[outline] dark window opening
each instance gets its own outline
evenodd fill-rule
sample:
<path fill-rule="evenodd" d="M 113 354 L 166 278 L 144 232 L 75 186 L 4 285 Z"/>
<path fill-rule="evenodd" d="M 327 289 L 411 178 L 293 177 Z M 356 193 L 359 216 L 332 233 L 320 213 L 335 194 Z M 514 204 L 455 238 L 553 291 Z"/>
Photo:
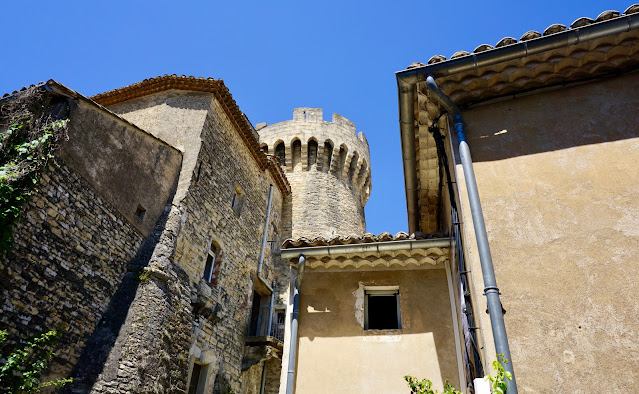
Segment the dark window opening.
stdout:
<path fill-rule="evenodd" d="M 281 167 L 285 168 L 286 164 L 286 159 L 285 146 L 283 142 L 280 142 L 275 148 L 275 156 L 277 159 Z"/>
<path fill-rule="evenodd" d="M 378 330 L 401 329 L 401 320 L 399 306 L 399 290 L 366 290 L 366 310 L 365 329 L 370 330 Z"/>
<path fill-rule="evenodd" d="M 245 199 L 245 195 L 244 193 L 239 186 L 236 186 L 232 201 L 232 207 L 237 213 L 241 213 L 243 204 Z"/>
<path fill-rule="evenodd" d="M 138 205 L 135 214 L 138 218 L 138 219 L 142 221 L 144 218 L 146 213 L 146 209 L 140 205 Z"/>
<path fill-rule="evenodd" d="M 188 390 L 188 394 L 196 394 L 198 390 L 198 386 L 202 369 L 202 365 L 195 363 L 194 363 Z"/>
<path fill-rule="evenodd" d="M 338 161 L 336 169 L 336 175 L 341 178 L 342 171 L 343 171 L 347 156 L 347 150 L 344 146 L 340 146 L 339 148 L 339 152 Z"/>
<path fill-rule="evenodd" d="M 261 316 L 260 317 L 261 301 L 261 296 L 257 292 L 253 292 L 252 310 L 251 313 L 249 329 L 249 336 L 260 336 L 260 332 L 259 332 Z"/>
<path fill-rule="evenodd" d="M 292 166 L 294 170 L 298 165 L 302 164 L 301 163 L 301 141 L 299 140 L 295 140 L 292 144 Z"/>
<path fill-rule="evenodd" d="M 312 165 L 315 165 L 317 161 L 317 157 L 318 145 L 317 141 L 311 140 L 308 143 L 308 169 L 310 169 Z"/>
<path fill-rule="evenodd" d="M 330 169 L 332 158 L 333 151 L 333 147 L 331 143 L 327 141 L 324 144 L 324 154 L 326 158 L 326 171 L 329 171 Z"/>

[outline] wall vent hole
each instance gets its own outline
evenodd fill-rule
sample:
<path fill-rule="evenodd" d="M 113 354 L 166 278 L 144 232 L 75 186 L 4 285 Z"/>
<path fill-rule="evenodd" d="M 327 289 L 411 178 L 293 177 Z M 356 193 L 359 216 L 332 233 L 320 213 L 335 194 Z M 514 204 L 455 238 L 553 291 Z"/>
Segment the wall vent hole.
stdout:
<path fill-rule="evenodd" d="M 146 209 L 140 205 L 138 205 L 135 214 L 141 221 L 143 220 L 146 213 Z"/>

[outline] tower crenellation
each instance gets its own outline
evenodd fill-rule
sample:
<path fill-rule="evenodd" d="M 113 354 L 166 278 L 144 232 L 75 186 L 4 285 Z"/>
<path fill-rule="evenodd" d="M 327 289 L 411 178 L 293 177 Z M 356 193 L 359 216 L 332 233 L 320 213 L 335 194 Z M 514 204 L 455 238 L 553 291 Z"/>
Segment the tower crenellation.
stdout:
<path fill-rule="evenodd" d="M 262 123 L 258 125 L 261 147 L 264 152 L 274 155 L 285 170 L 293 191 L 292 204 L 292 237 L 304 236 L 308 237 L 323 236 L 327 237 L 338 234 L 361 234 L 365 232 L 364 206 L 370 196 L 371 184 L 370 157 L 368 143 L 363 133 L 357 132 L 354 123 L 341 115 L 333 114 L 331 122 L 324 121 L 322 108 L 294 108 L 293 119 L 268 126 Z"/>

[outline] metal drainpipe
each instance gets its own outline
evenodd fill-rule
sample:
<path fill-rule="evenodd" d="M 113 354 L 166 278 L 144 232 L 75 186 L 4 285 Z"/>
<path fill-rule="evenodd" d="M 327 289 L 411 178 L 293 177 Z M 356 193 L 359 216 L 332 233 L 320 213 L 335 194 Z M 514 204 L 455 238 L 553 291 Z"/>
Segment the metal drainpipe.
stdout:
<path fill-rule="evenodd" d="M 289 349 L 288 370 L 286 390 L 286 394 L 293 394 L 294 392 L 297 352 L 298 321 L 299 317 L 299 301 L 301 285 L 305 267 L 306 259 L 305 255 L 300 254 L 298 264 L 298 274 L 295 283 L 293 309 L 291 323 L 291 332 Z"/>
<path fill-rule="evenodd" d="M 273 186 L 271 183 L 269 192 L 268 205 L 266 219 L 262 241 L 262 245 L 257 273 L 257 277 L 261 279 L 261 274 L 266 245 L 267 240 L 268 228 L 270 217 L 271 208 L 272 202 L 273 190 Z"/>
<path fill-rule="evenodd" d="M 448 113 L 452 116 L 459 145 L 459 150 L 465 177 L 466 186 L 473 220 L 485 288 L 484 292 L 487 298 L 487 302 L 490 315 L 495 347 L 498 354 L 503 354 L 508 361 L 504 368 L 512 374 L 512 381 L 507 379 L 507 394 L 517 394 L 517 390 L 512 360 L 510 353 L 504 322 L 501 302 L 497 285 L 482 211 L 469 147 L 466 141 L 465 125 L 460 111 L 453 101 L 439 89 L 432 75 L 428 75 L 426 79 L 427 88 L 432 97 L 443 106 Z"/>
<path fill-rule="evenodd" d="M 267 327 L 266 336 L 271 336 L 272 322 L 273 317 L 274 297 L 274 292 L 272 291 L 271 293 L 269 309 L 269 314 Z M 267 360 L 265 360 L 263 364 L 262 377 L 261 379 L 260 394 L 264 393 L 266 379 L 267 369 Z M 275 282 L 273 282 L 273 287 L 275 286 Z"/>

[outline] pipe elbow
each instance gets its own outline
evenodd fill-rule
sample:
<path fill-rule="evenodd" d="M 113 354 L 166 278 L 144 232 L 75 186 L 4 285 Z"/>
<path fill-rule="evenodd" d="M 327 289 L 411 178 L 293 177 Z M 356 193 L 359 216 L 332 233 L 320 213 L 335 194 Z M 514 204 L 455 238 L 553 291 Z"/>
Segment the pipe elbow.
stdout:
<path fill-rule="evenodd" d="M 432 74 L 429 74 L 426 78 L 426 82 L 427 88 L 432 97 L 453 117 L 455 123 L 463 123 L 461 112 L 455 103 L 444 93 L 440 89 L 437 85 L 434 78 Z"/>

